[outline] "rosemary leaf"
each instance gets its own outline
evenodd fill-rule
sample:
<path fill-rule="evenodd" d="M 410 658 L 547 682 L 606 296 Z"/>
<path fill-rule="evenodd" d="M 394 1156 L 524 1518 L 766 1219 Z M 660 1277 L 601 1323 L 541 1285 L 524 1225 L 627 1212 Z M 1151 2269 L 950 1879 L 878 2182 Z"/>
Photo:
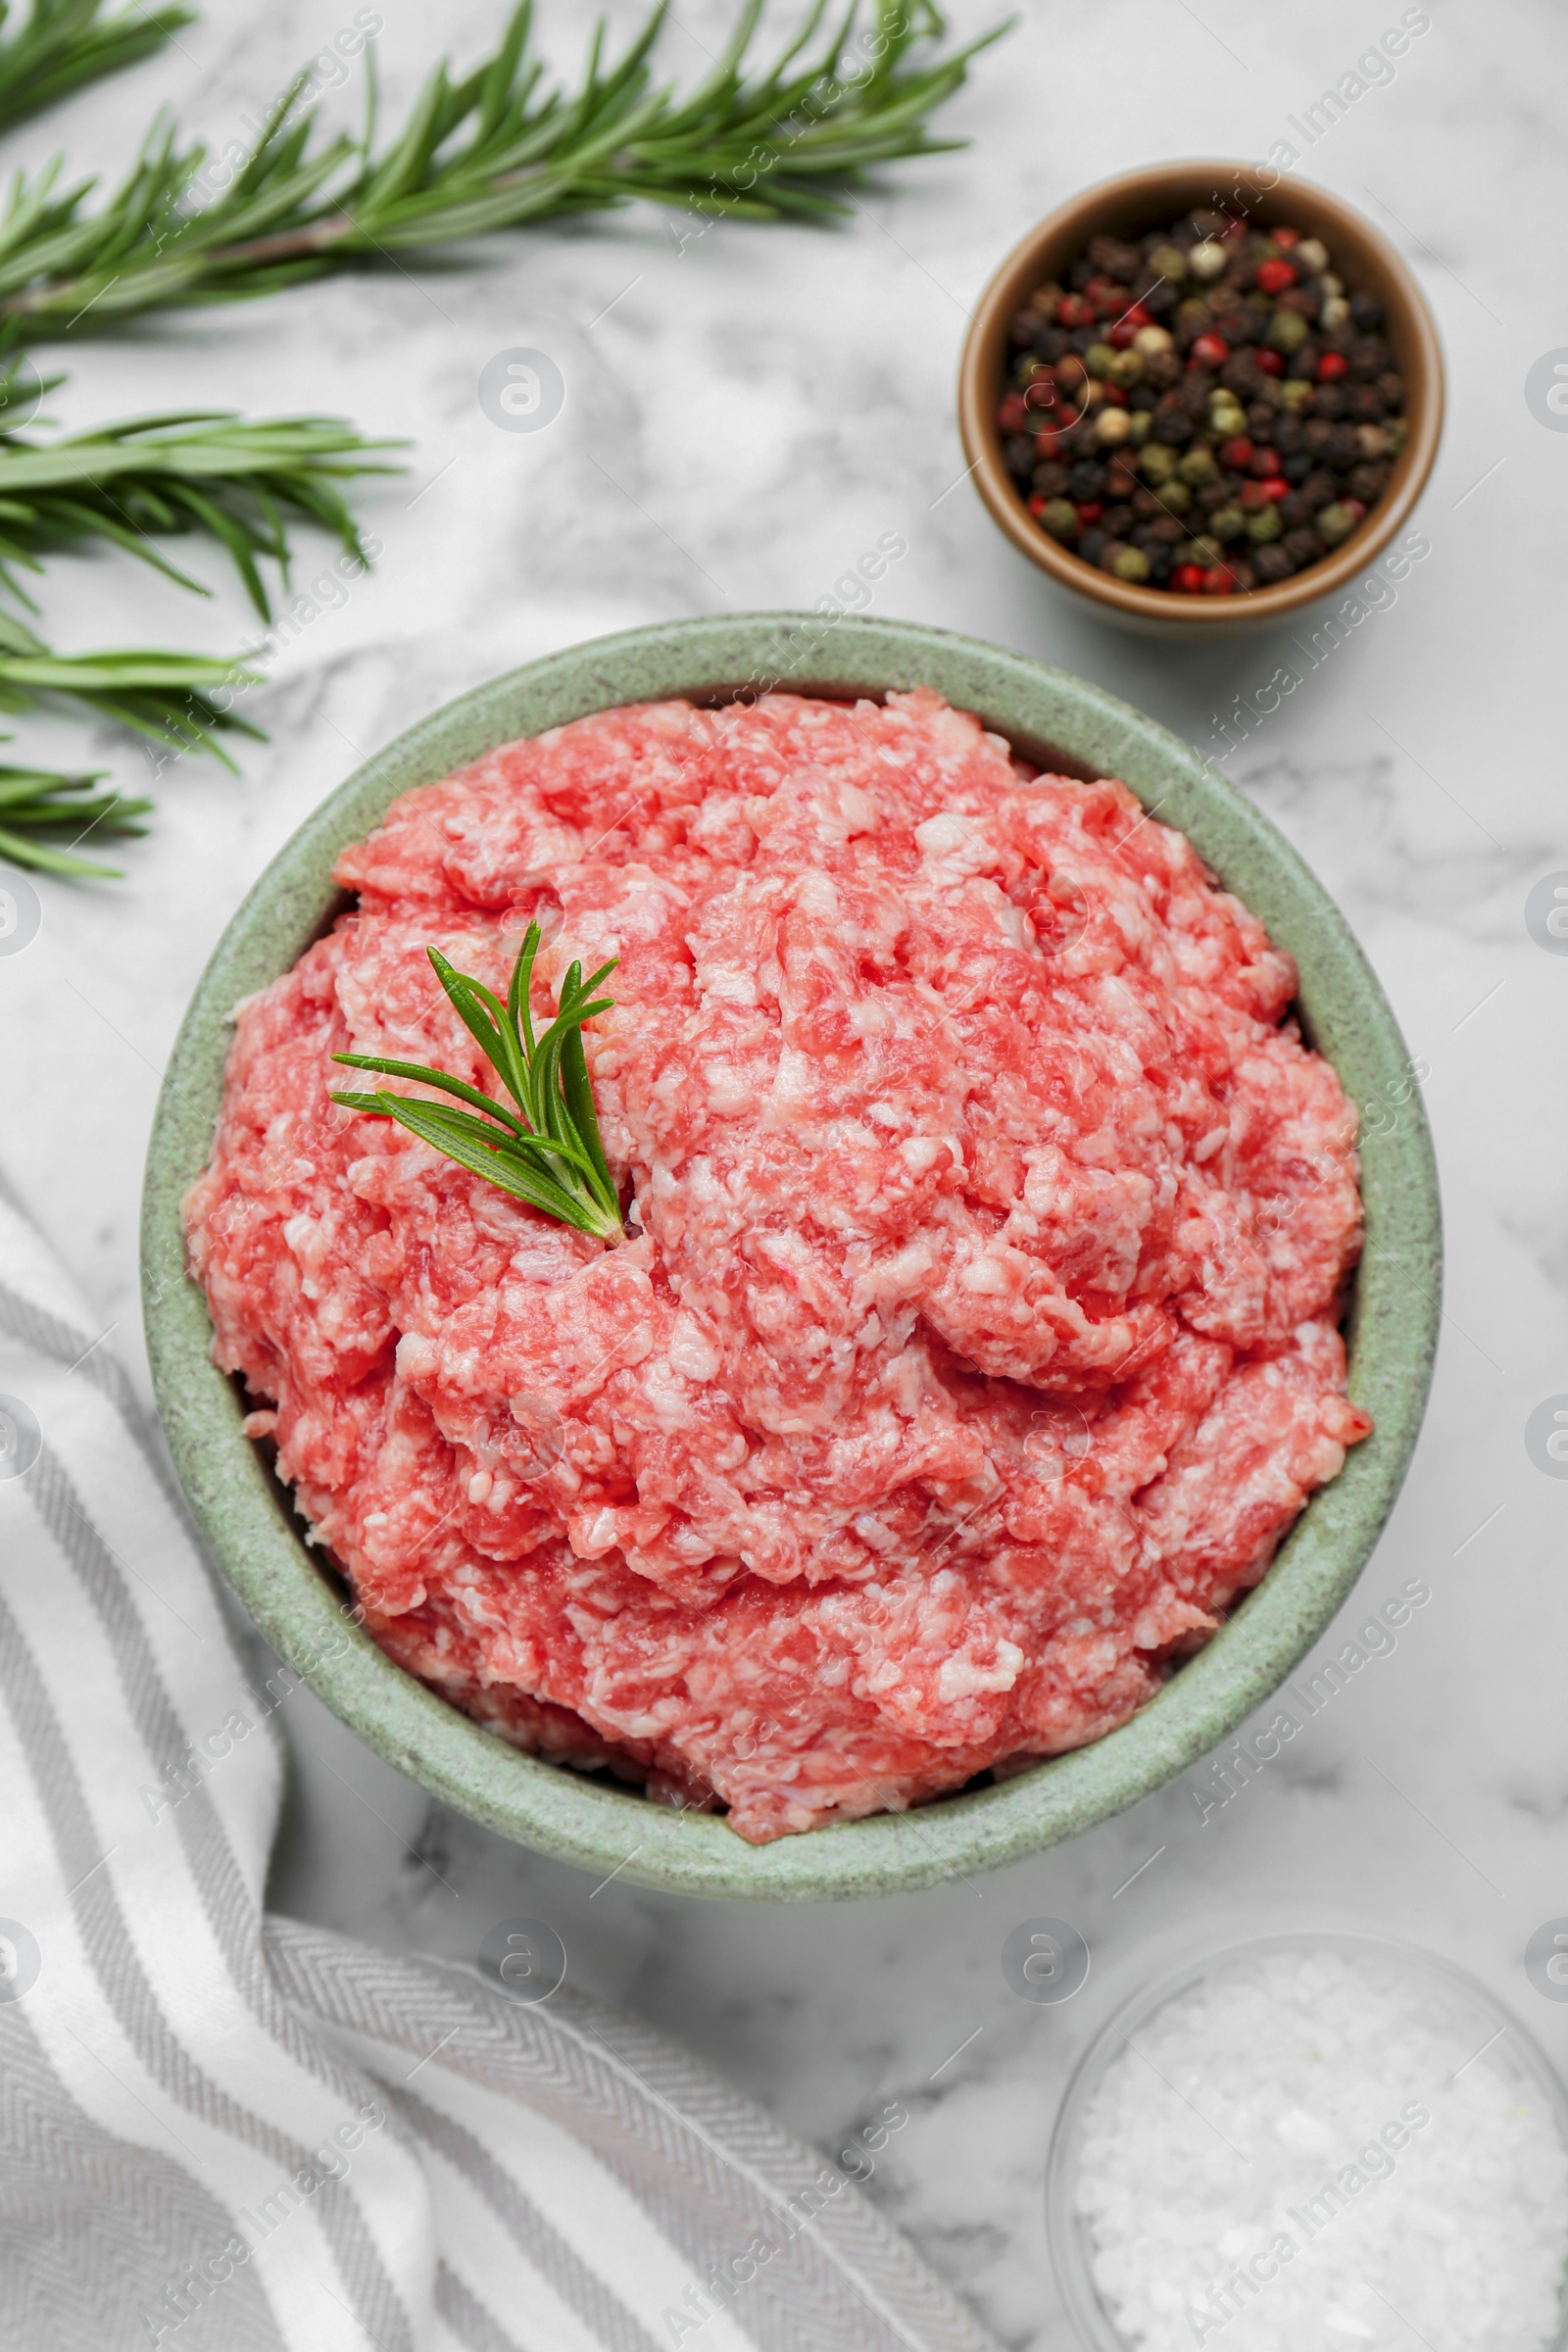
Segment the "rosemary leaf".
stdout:
<path fill-rule="evenodd" d="M 278 101 L 249 161 L 227 189 L 204 202 L 196 192 L 208 152 L 160 119 L 127 175 L 94 208 L 95 180 L 65 181 L 62 160 L 15 180 L 0 212 L 0 331 L 10 345 L 76 332 L 95 334 L 115 321 L 170 306 L 255 297 L 336 269 L 370 267 L 466 239 L 640 199 L 687 210 L 694 235 L 714 217 L 823 219 L 849 210 L 846 198 L 878 164 L 945 151 L 927 121 L 962 85 L 970 59 L 1005 26 L 944 54 L 945 21 L 932 0 L 874 0 L 863 21 L 858 4 L 799 62 L 824 23 L 821 0 L 775 63 L 749 76 L 746 60 L 761 10 L 748 0 L 725 55 L 686 98 L 653 78 L 652 54 L 668 10 L 661 0 L 618 63 L 605 64 L 601 25 L 574 95 L 549 83 L 531 46 L 531 0 L 521 0 L 491 58 L 457 79 L 445 63 L 434 69 L 398 134 L 380 154 L 344 134 L 321 139 L 316 108 L 295 112 L 304 76 Z"/>
<path fill-rule="evenodd" d="M 530 923 L 513 969 L 505 1005 L 484 984 L 456 970 L 436 947 L 426 951 L 441 987 L 516 1104 L 516 1113 L 453 1074 L 402 1060 L 341 1053 L 333 1060 L 351 1067 L 435 1087 L 472 1105 L 481 1115 L 387 1091 L 331 1094 L 331 1100 L 353 1111 L 391 1118 L 465 1167 L 560 1221 L 612 1243 L 624 1238 L 618 1197 L 604 1153 L 581 1039 L 582 1023 L 613 1004 L 592 993 L 614 967 L 614 958 L 585 982 L 575 961 L 561 984 L 556 1017 L 536 1038 L 527 996 L 541 936 L 537 923 Z"/>
<path fill-rule="evenodd" d="M 151 13 L 134 4 L 110 17 L 103 15 L 102 0 L 33 0 L 27 14 L 8 39 L 0 39 L 0 130 L 8 129 L 92 81 L 124 71 L 160 50 L 180 28 L 194 21 L 194 11 L 180 4 Z"/>
<path fill-rule="evenodd" d="M 17 864 L 69 876 L 119 878 L 120 869 L 75 856 L 76 846 L 90 834 L 140 836 L 146 829 L 138 820 L 152 810 L 151 801 L 115 794 L 95 794 L 93 788 L 104 780 L 101 772 L 72 774 L 0 763 L 0 855 Z M 73 837 L 64 848 L 38 836 L 66 833 Z"/>
<path fill-rule="evenodd" d="M 16 617 L 0 612 L 0 710 L 23 712 L 63 696 L 174 753 L 204 753 L 234 770 L 234 762 L 220 738 L 229 732 L 262 739 L 262 730 L 217 701 L 219 693 L 262 682 L 262 674 L 219 658 L 175 652 L 124 649 L 71 656 L 56 653 Z"/>
<path fill-rule="evenodd" d="M 202 534 L 228 552 L 262 619 L 271 619 L 271 606 L 257 565 L 262 559 L 275 564 L 287 588 L 290 552 L 285 517 L 326 527 L 361 564 L 367 562 L 356 523 L 337 484 L 353 477 L 401 471 L 374 454 L 405 444 L 368 440 L 342 419 L 305 416 L 251 423 L 229 412 L 194 411 L 127 419 L 46 443 L 0 432 L 0 579 L 21 602 L 35 610 L 13 567 L 37 568 L 46 554 L 103 539 L 118 545 L 190 589 L 211 593 L 159 551 L 155 539 Z"/>

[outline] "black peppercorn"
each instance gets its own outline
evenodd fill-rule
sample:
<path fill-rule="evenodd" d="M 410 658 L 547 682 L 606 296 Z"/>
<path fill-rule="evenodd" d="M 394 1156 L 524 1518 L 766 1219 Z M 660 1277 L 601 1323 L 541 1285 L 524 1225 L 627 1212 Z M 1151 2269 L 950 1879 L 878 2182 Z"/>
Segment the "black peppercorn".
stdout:
<path fill-rule="evenodd" d="M 1220 379 L 1223 386 L 1245 400 L 1255 400 L 1261 392 L 1262 372 L 1259 367 L 1255 348 L 1247 347 L 1233 352 L 1222 368 Z"/>
<path fill-rule="evenodd" d="M 1326 543 L 1311 524 L 1287 531 L 1277 544 L 1292 560 L 1298 568 L 1317 561 L 1327 550 Z"/>
<path fill-rule="evenodd" d="M 1009 321 L 1009 355 L 1000 371 L 998 434 L 1007 465 L 1041 530 L 1118 579 L 1188 593 L 1245 594 L 1320 561 L 1353 531 L 1359 515 L 1385 494 L 1404 434 L 1404 393 L 1376 295 L 1341 287 L 1346 259 L 1289 223 L 1274 229 L 1202 206 L 1175 226 L 1097 234 L 1051 284 L 1041 284 Z M 1141 319 L 1160 321 L 1164 349 L 1150 351 L 1113 321 L 1136 301 Z M 1038 372 L 1056 379 L 1056 404 L 1048 413 L 1025 406 Z M 1066 318 L 1094 318 L 1070 327 L 1056 317 L 1067 286 Z"/>
<path fill-rule="evenodd" d="M 1387 485 L 1390 470 L 1386 464 L 1368 461 L 1356 466 L 1348 474 L 1348 487 L 1351 496 L 1368 506 L 1381 496 Z"/>
<path fill-rule="evenodd" d="M 1101 235 L 1092 240 L 1089 247 L 1089 257 L 1097 271 L 1108 278 L 1131 285 L 1142 269 L 1143 257 L 1138 247 L 1107 235 Z"/>

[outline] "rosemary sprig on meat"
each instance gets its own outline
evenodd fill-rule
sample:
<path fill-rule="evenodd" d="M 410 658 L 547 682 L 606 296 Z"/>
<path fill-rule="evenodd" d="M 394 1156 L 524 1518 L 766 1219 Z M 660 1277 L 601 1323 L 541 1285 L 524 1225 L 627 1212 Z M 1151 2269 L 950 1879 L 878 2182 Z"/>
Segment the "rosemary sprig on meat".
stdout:
<path fill-rule="evenodd" d="M 602 1146 L 581 1036 L 583 1022 L 611 1008 L 614 1001 L 593 993 L 619 961 L 613 957 L 585 981 L 575 960 L 563 980 L 556 1017 L 535 1037 L 529 1001 L 533 965 L 541 941 L 539 925 L 531 921 L 513 970 L 505 1005 L 480 980 L 458 972 L 436 947 L 426 951 L 442 988 L 517 1106 L 516 1112 L 451 1073 L 399 1060 L 342 1053 L 332 1056 L 338 1063 L 440 1089 L 472 1107 L 466 1111 L 391 1092 L 332 1093 L 331 1100 L 355 1111 L 389 1117 L 452 1159 L 557 1220 L 614 1244 L 624 1237 L 618 1197 Z"/>

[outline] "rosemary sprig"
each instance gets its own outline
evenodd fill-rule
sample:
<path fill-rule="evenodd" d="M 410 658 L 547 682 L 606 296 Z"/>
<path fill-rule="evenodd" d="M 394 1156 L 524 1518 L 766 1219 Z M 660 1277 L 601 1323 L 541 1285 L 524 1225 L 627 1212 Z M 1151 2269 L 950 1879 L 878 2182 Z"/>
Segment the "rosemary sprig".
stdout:
<path fill-rule="evenodd" d="M 59 655 L 16 617 L 0 612 L 0 710 L 20 713 L 64 696 L 174 754 L 209 753 L 236 773 L 235 763 L 220 739 L 226 731 L 264 740 L 262 730 L 233 711 L 218 695 L 264 682 L 262 673 L 221 659 L 186 653 L 131 649 L 74 655 Z"/>
<path fill-rule="evenodd" d="M 336 535 L 346 553 L 366 563 L 356 523 L 336 484 L 354 476 L 402 470 L 377 461 L 372 453 L 405 444 L 367 440 L 341 419 L 303 416 L 250 424 L 230 412 L 193 411 L 124 420 L 48 443 L 0 434 L 0 579 L 30 610 L 36 610 L 16 574 L 17 566 L 39 572 L 45 555 L 95 539 L 112 542 L 199 595 L 211 593 L 155 547 L 154 538 L 201 532 L 227 550 L 262 619 L 271 619 L 271 607 L 257 564 L 263 558 L 275 564 L 287 587 L 290 556 L 287 519 L 313 521 Z"/>
<path fill-rule="evenodd" d="M 93 787 L 105 780 L 102 771 L 74 775 L 0 763 L 0 854 L 16 864 L 73 877 L 119 877 L 121 869 L 75 856 L 76 845 L 90 833 L 140 836 L 147 829 L 137 820 L 152 810 L 152 802 L 114 794 L 93 794 Z M 63 832 L 74 837 L 64 849 L 39 836 Z"/>
<path fill-rule="evenodd" d="M 539 925 L 531 921 L 515 961 L 505 1005 L 482 982 L 458 972 L 436 947 L 426 951 L 442 988 L 517 1106 L 516 1113 L 453 1074 L 404 1061 L 347 1054 L 333 1054 L 338 1063 L 434 1087 L 472 1106 L 468 1112 L 392 1093 L 332 1092 L 331 1101 L 357 1111 L 390 1117 L 446 1155 L 557 1220 L 612 1243 L 624 1238 L 618 1198 L 601 1142 L 581 1035 L 584 1021 L 611 1008 L 614 1000 L 592 995 L 619 959 L 612 959 L 584 982 L 579 962 L 572 962 L 561 986 L 557 1016 L 535 1037 L 529 1002 L 532 969 L 541 940 Z"/>
<path fill-rule="evenodd" d="M 521 0 L 492 57 L 464 75 L 438 65 L 391 143 L 373 150 L 373 86 L 366 136 L 318 139 L 316 107 L 294 115 L 304 75 L 278 101 L 251 157 L 220 195 L 203 203 L 197 194 L 207 152 L 161 120 L 129 173 L 97 210 L 88 209 L 95 180 L 61 185 L 63 159 L 15 181 L 0 216 L 0 325 L 9 344 L 84 330 L 164 307 L 260 296 L 300 280 L 637 198 L 751 219 L 823 219 L 848 210 L 841 192 L 861 185 L 869 167 L 958 145 L 931 137 L 926 119 L 961 85 L 970 60 L 1003 26 L 945 56 L 929 54 L 947 32 L 935 0 L 876 0 L 857 56 L 858 0 L 807 64 L 798 63 L 823 24 L 828 0 L 813 0 L 802 27 L 772 64 L 750 76 L 745 68 L 762 0 L 745 0 L 733 37 L 708 76 L 685 96 L 653 78 L 651 57 L 668 8 L 659 2 L 619 62 L 606 63 L 604 24 L 595 29 L 580 88 L 544 87 L 544 64 L 531 50 L 531 0 Z"/>
<path fill-rule="evenodd" d="M 124 71 L 161 49 L 180 28 L 194 21 L 194 12 L 181 4 L 150 13 L 134 5 L 109 18 L 102 14 L 102 0 L 33 0 L 26 16 L 8 38 L 0 37 L 0 130 L 8 129 L 91 81 Z M 0 28 L 8 23 L 11 12 L 0 0 Z"/>

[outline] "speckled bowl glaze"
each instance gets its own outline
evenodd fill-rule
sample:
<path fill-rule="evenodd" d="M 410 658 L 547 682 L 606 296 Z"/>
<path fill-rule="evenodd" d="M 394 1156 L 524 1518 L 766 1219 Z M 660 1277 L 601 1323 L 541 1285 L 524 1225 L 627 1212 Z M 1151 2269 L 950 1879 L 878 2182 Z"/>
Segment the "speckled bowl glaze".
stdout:
<path fill-rule="evenodd" d="M 1348 1596 L 1393 1505 L 1418 1436 L 1436 1344 L 1441 1267 L 1439 1200 L 1430 1138 L 1417 1096 L 1407 1100 L 1407 1050 L 1378 983 L 1335 906 L 1279 833 L 1177 738 L 1103 691 L 1028 658 L 927 627 L 891 621 L 781 613 L 687 620 L 600 639 L 530 663 L 459 698 L 352 774 L 272 860 L 227 928 L 196 991 L 169 1067 L 151 1141 L 143 1209 L 144 1307 L 158 1403 L 183 1488 L 220 1566 L 271 1642 L 341 1720 L 430 1792 L 500 1834 L 593 1871 L 698 1895 L 779 1900 L 845 1898 L 909 1889 L 1012 1861 L 1089 1828 L 1158 1788 L 1225 1738 L 1285 1680 Z M 1177 828 L 1298 960 L 1302 1026 L 1363 1106 L 1367 1241 L 1352 1306 L 1349 1391 L 1377 1424 L 1336 1482 L 1313 1496 L 1261 1585 L 1140 1715 L 1096 1744 L 903 1815 L 883 1815 L 750 1847 L 714 1816 L 674 1813 L 612 1782 L 524 1756 L 425 1690 L 354 1626 L 332 1568 L 312 1548 L 261 1451 L 243 1435 L 240 1389 L 213 1366 L 206 1301 L 185 1275 L 179 1199 L 210 1155 L 234 1004 L 289 968 L 345 903 L 330 878 L 337 854 L 369 832 L 397 795 L 438 779 L 491 748 L 619 703 L 678 696 L 713 703 L 773 684 L 843 698 L 929 684 L 1057 773 L 1116 776 Z"/>

